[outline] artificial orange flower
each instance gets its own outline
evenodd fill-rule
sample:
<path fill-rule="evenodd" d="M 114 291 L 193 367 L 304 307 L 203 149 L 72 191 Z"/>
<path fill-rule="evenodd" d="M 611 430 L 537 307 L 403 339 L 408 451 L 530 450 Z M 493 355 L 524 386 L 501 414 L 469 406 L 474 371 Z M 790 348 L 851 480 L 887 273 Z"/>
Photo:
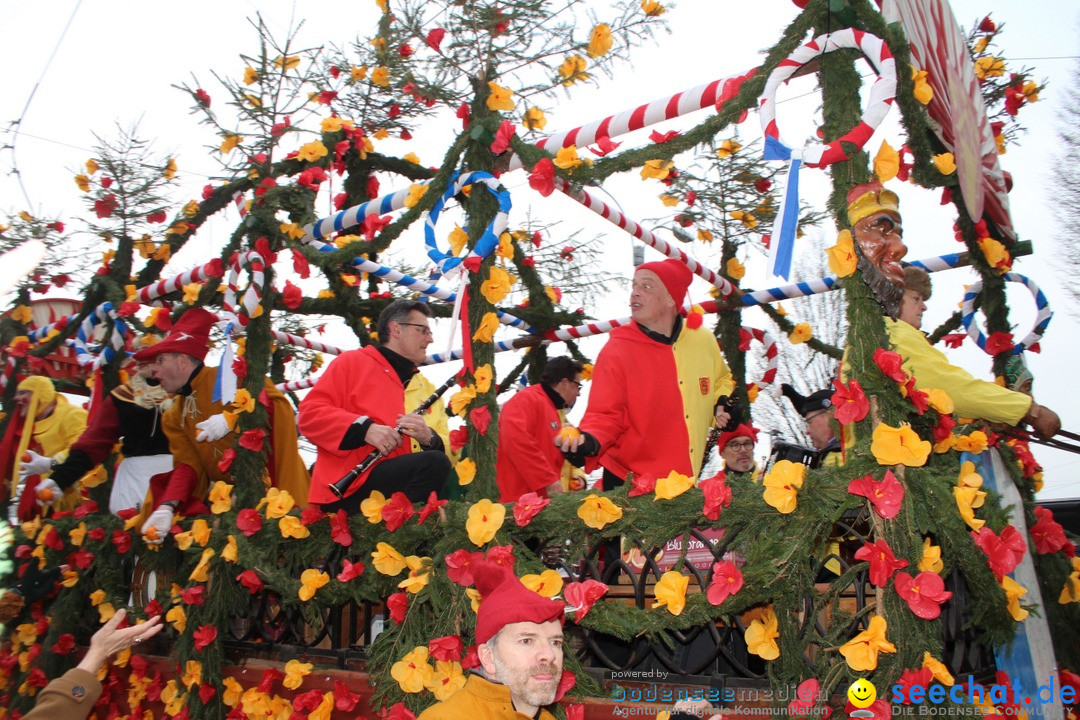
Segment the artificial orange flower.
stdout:
<path fill-rule="evenodd" d="M 546 118 L 545 113 L 539 108 L 531 107 L 527 109 L 522 121 L 523 125 L 530 130 L 542 130 L 546 125 Z"/>
<path fill-rule="evenodd" d="M 431 682 L 434 675 L 434 670 L 428 662 L 428 648 L 424 646 L 417 646 L 391 667 L 391 677 L 396 681 L 403 692 L 408 693 L 419 693 Z"/>
<path fill-rule="evenodd" d="M 570 171 L 583 164 L 583 160 L 579 156 L 577 149 L 575 145 L 569 145 L 558 150 L 552 164 L 562 169 Z"/>
<path fill-rule="evenodd" d="M 642 0 L 641 5 L 642 9 L 647 16 L 652 17 L 657 17 L 663 14 L 666 10 L 663 5 L 655 0 Z"/>
<path fill-rule="evenodd" d="M 596 529 L 602 529 L 609 524 L 618 520 L 622 517 L 622 510 L 608 498 L 591 492 L 583 501 L 578 509 L 577 514 L 587 526 Z"/>
<path fill-rule="evenodd" d="M 509 293 L 513 283 L 514 279 L 507 271 L 497 265 L 493 265 L 489 269 L 488 277 L 481 286 L 481 293 L 488 302 L 495 305 L 504 299 Z"/>
<path fill-rule="evenodd" d="M 371 71 L 371 82 L 376 85 L 382 87 L 389 87 L 390 83 L 390 78 L 389 69 L 385 66 L 380 66 Z"/>
<path fill-rule="evenodd" d="M 726 267 L 728 276 L 737 281 L 742 280 L 745 275 L 746 270 L 744 265 L 736 258 L 732 257 L 726 264 Z"/>
<path fill-rule="evenodd" d="M 703 242 L 710 243 L 715 239 L 713 233 L 706 229 L 697 229 L 697 239 Z M 714 288 L 715 290 L 719 289 Z"/>
<path fill-rule="evenodd" d="M 955 685 L 955 679 L 944 664 L 935 658 L 928 652 L 924 652 L 922 667 L 930 669 L 933 677 L 945 686 L 951 686 Z"/>
<path fill-rule="evenodd" d="M 665 607 L 672 615 L 679 616 L 685 607 L 687 590 L 690 578 L 675 570 L 671 570 L 664 573 L 656 584 L 654 593 L 656 600 L 653 604 L 652 608 Z"/>
<path fill-rule="evenodd" d="M 310 663 L 306 663 L 293 659 L 286 663 L 284 670 L 285 678 L 281 681 L 284 687 L 291 690 L 296 690 L 302 685 L 305 677 L 310 674 L 314 665 Z"/>
<path fill-rule="evenodd" d="M 670 160 L 653 159 L 645 162 L 641 169 L 640 174 L 642 179 L 652 179 L 663 180 L 667 178 L 674 167 L 674 162 Z"/>
<path fill-rule="evenodd" d="M 1008 270 L 1011 266 L 1011 257 L 1008 251 L 1002 243 L 990 237 L 979 238 L 978 243 L 986 259 L 988 264 L 1000 273 Z"/>
<path fill-rule="evenodd" d="M 997 57 L 988 56 L 977 58 L 975 62 L 975 73 L 978 79 L 982 79 L 1002 76 L 1005 71 L 1005 64 L 1003 59 Z"/>
<path fill-rule="evenodd" d="M 729 139 L 721 142 L 716 151 L 717 156 L 722 159 L 729 157 L 739 151 L 743 146 L 735 139 Z"/>
<path fill-rule="evenodd" d="M 495 312 L 486 312 L 483 316 L 474 334 L 472 339 L 478 342 L 493 343 L 494 335 L 500 324 L 498 317 Z"/>
<path fill-rule="evenodd" d="M 729 212 L 730 217 L 741 222 L 743 226 L 749 229 L 753 229 L 757 227 L 759 223 L 758 219 L 750 212 L 739 210 Z"/>
<path fill-rule="evenodd" d="M 411 594 L 416 594 L 427 585 L 430 578 L 431 562 L 431 557 L 408 556 L 405 559 L 409 571 L 408 575 L 405 579 L 398 583 L 397 587 Z"/>
<path fill-rule="evenodd" d="M 563 588 L 563 581 L 557 570 L 548 569 L 539 574 L 526 574 L 520 578 L 521 582 L 529 589 L 547 598 L 551 598 L 559 594 Z"/>
<path fill-rule="evenodd" d="M 314 162 L 328 154 L 328 150 L 324 144 L 320 141 L 316 140 L 301 146 L 296 157 L 300 161 Z"/>
<path fill-rule="evenodd" d="M 76 174 L 74 179 L 77 186 L 82 192 L 89 192 L 90 189 L 89 178 L 86 174 Z"/>
<path fill-rule="evenodd" d="M 466 486 L 472 483 L 475 478 L 477 467 L 475 462 L 470 458 L 466 458 L 456 463 L 455 468 L 458 479 L 459 485 Z"/>
<path fill-rule="evenodd" d="M 680 200 L 677 196 L 672 195 L 668 194 L 662 194 L 658 196 L 662 203 L 666 207 L 673 207 L 679 204 Z"/>
<path fill-rule="evenodd" d="M 848 277 L 856 270 L 857 260 L 854 249 L 852 236 L 850 230 L 844 229 L 839 234 L 835 245 L 827 249 L 829 269 L 839 277 Z"/>
<path fill-rule="evenodd" d="M 916 70 L 913 66 L 911 69 L 914 88 L 913 89 L 913 95 L 920 104 L 927 105 L 933 98 L 934 92 L 928 81 L 928 71 L 924 70 Z"/>
<path fill-rule="evenodd" d="M 239 682 L 234 678 L 226 676 L 223 680 L 224 691 L 222 694 L 222 701 L 227 707 L 234 708 L 239 705 L 243 693 L 243 689 Z"/>
<path fill-rule="evenodd" d="M 936 388 L 926 389 L 928 405 L 940 414 L 952 414 L 955 409 L 955 405 L 950 395 L 944 390 Z"/>
<path fill-rule="evenodd" d="M 1005 575 L 1002 579 L 1000 586 L 1006 595 L 1007 601 L 1007 608 L 1010 614 L 1016 622 L 1021 622 L 1025 620 L 1029 613 L 1027 610 L 1022 608 L 1020 604 L 1020 598 L 1027 594 L 1028 590 L 1016 582 L 1012 577 Z"/>
<path fill-rule="evenodd" d="M 956 167 L 954 155 L 950 151 L 933 156 L 932 161 L 937 170 L 943 175 L 951 175 L 956 171 Z"/>
<path fill-rule="evenodd" d="M 765 476 L 762 481 L 765 488 L 763 496 L 766 503 L 782 514 L 789 514 L 796 509 L 798 490 L 802 487 L 805 474 L 806 466 L 800 463 L 796 463 L 786 460 L 779 460 Z"/>
<path fill-rule="evenodd" d="M 69 531 L 69 541 L 74 546 L 81 546 L 84 541 L 87 530 L 86 522 L 80 522 L 78 526 Z"/>
<path fill-rule="evenodd" d="M 982 505 L 985 498 L 985 493 L 975 488 L 959 485 L 953 488 L 954 498 L 961 516 L 969 527 L 976 532 L 985 525 L 985 521 L 974 517 L 974 508 Z"/>
<path fill-rule="evenodd" d="M 497 83 L 488 81 L 488 85 L 490 93 L 486 100 L 486 104 L 489 110 L 498 111 L 512 111 L 514 107 L 513 92 L 506 88 L 499 86 Z"/>
<path fill-rule="evenodd" d="M 918 563 L 918 569 L 922 572 L 928 572 L 941 573 L 944 568 L 943 562 L 941 556 L 941 547 L 933 545 L 930 538 L 924 538 L 922 555 Z"/>
<path fill-rule="evenodd" d="M 221 552 L 221 556 L 222 560 L 227 562 L 236 563 L 238 559 L 238 547 L 234 536 L 230 534 L 227 536 L 226 543 Z"/>
<path fill-rule="evenodd" d="M 609 25 L 602 23 L 595 26 L 591 32 L 587 52 L 590 58 L 594 58 L 602 56 L 608 53 L 612 47 L 613 43 L 612 32 Z"/>
<path fill-rule="evenodd" d="M 873 160 L 873 167 L 875 174 L 880 182 L 884 183 L 896 177 L 898 172 L 900 163 L 899 154 L 886 140 L 882 140 L 881 145 Z"/>
<path fill-rule="evenodd" d="M 504 522 L 506 509 L 503 505 L 494 503 L 490 500 L 485 498 L 475 503 L 469 508 L 466 528 L 470 541 L 477 546 L 483 546 L 493 538 Z"/>
<path fill-rule="evenodd" d="M 672 499 L 684 493 L 696 484 L 694 478 L 679 473 L 673 470 L 666 477 L 658 479 L 656 483 L 654 500 L 665 499 Z"/>
<path fill-rule="evenodd" d="M 379 524 L 382 520 L 382 511 L 387 501 L 384 495 L 378 491 L 372 491 L 368 498 L 361 502 L 361 510 L 370 524 Z"/>
<path fill-rule="evenodd" d="M 166 613 L 165 620 L 171 623 L 178 633 L 183 634 L 186 627 L 186 612 L 181 605 L 175 605 Z"/>
<path fill-rule="evenodd" d="M 766 660 L 776 660 L 780 655 L 779 647 L 776 641 L 779 637 L 777 617 L 773 608 L 769 607 L 765 611 L 762 617 L 754 619 L 745 630 L 745 642 L 747 643 L 748 651 Z"/>
<path fill-rule="evenodd" d="M 931 450 L 931 442 L 922 440 L 906 423 L 897 428 L 882 423 L 875 427 L 872 436 L 871 451 L 879 463 L 883 465 L 895 465 L 900 464 L 911 467 L 920 467 L 924 465 Z"/>
<path fill-rule="evenodd" d="M 965 436 L 958 436 L 955 441 L 954 446 L 958 451 L 967 452 L 974 454 L 979 454 L 986 450 L 988 446 L 988 437 L 983 431 L 975 431 Z"/>
<path fill-rule="evenodd" d="M 789 342 L 794 345 L 806 342 L 813 337 L 812 329 L 808 323 L 799 323 L 794 326 L 792 331 L 789 335 Z"/>
<path fill-rule="evenodd" d="M 298 591 L 299 600 L 306 602 L 312 598 L 318 589 L 328 584 L 330 579 L 328 573 L 315 569 L 305 569 L 301 576 L 301 586 Z"/>
<path fill-rule="evenodd" d="M 207 582 L 209 578 L 209 564 L 210 560 L 215 554 L 214 548 L 205 548 L 203 551 L 197 564 L 189 576 L 189 580 L 195 582 Z"/>
<path fill-rule="evenodd" d="M 1080 602 L 1080 571 L 1074 570 L 1066 579 L 1058 598 L 1058 603 L 1063 605 L 1075 602 Z"/>
<path fill-rule="evenodd" d="M 491 364 L 487 363 L 476 369 L 473 376 L 477 394 L 487 393 L 490 388 L 493 377 L 493 372 Z"/>
<path fill-rule="evenodd" d="M 840 652 L 844 657 L 849 667 L 857 672 L 867 672 L 875 670 L 878 664 L 878 656 L 879 652 L 896 653 L 896 647 L 886 639 L 887 624 L 885 618 L 879 615 L 874 615 L 870 620 L 868 628 L 840 647 Z"/>
<path fill-rule="evenodd" d="M 376 548 L 372 553 L 372 563 L 376 570 L 382 574 L 393 577 L 398 575 L 406 568 L 407 564 L 405 557 L 390 545 L 384 542 L 378 542 Z"/>
<path fill-rule="evenodd" d="M 579 55 L 575 55 L 566 58 L 561 64 L 557 70 L 560 82 L 565 87 L 571 86 L 580 80 L 585 81 L 589 80 L 589 75 L 586 70 L 588 64 L 586 59 Z"/>
<path fill-rule="evenodd" d="M 181 679 L 181 683 L 188 688 L 202 684 L 202 664 L 197 660 L 188 660 L 185 664 L 185 670 Z"/>
<path fill-rule="evenodd" d="M 18 305 L 8 313 L 11 319 L 22 324 L 27 324 L 31 322 L 32 318 L 32 311 L 28 305 Z"/>
<path fill-rule="evenodd" d="M 452 661 L 436 661 L 434 672 L 430 680 L 425 686 L 435 697 L 440 702 L 447 699 L 451 695 L 466 684 L 466 678 L 459 663 Z"/>
<path fill-rule="evenodd" d="M 290 515 L 280 519 L 278 524 L 282 537 L 286 538 L 290 538 L 302 539 L 310 536 L 310 530 L 304 525 L 303 525 L 299 518 Z"/>
<path fill-rule="evenodd" d="M 266 510 L 265 514 L 267 519 L 273 519 L 285 516 L 295 505 L 295 501 L 288 491 L 272 487 L 267 490 L 264 500 L 266 503 Z"/>
<path fill-rule="evenodd" d="M 243 138 L 239 135 L 231 133 L 227 133 L 224 138 L 219 147 L 220 152 L 225 154 L 229 153 L 234 149 L 242 142 Z"/>
<path fill-rule="evenodd" d="M 232 493 L 233 485 L 220 481 L 216 481 L 212 487 L 209 496 L 211 503 L 211 514 L 221 514 L 229 511 L 232 507 Z"/>
<path fill-rule="evenodd" d="M 476 396 L 476 389 L 474 385 L 470 384 L 455 393 L 450 397 L 449 403 L 452 414 L 461 416 L 464 410 L 472 401 Z"/>

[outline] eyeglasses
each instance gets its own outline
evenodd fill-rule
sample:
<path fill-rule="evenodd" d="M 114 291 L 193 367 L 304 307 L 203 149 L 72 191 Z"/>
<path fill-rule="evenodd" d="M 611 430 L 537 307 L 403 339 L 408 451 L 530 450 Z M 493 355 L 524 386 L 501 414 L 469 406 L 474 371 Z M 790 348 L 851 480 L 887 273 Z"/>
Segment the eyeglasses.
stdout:
<path fill-rule="evenodd" d="M 428 337 L 433 337 L 433 333 L 431 329 L 426 325 L 416 323 L 402 322 L 398 322 L 399 325 L 416 327 L 421 329 L 421 335 Z"/>
<path fill-rule="evenodd" d="M 570 380 L 570 382 L 574 385 L 580 390 L 582 387 L 582 382 L 580 381 L 574 380 Z"/>
<path fill-rule="evenodd" d="M 749 450 L 753 450 L 755 444 L 751 441 L 745 441 L 743 442 L 729 442 L 726 447 L 738 452 Z"/>

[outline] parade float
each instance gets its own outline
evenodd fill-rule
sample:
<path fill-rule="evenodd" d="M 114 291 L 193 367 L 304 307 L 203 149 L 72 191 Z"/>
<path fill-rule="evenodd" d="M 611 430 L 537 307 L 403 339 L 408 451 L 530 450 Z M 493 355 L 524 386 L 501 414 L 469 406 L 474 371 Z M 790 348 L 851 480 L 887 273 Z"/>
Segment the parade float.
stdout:
<path fill-rule="evenodd" d="M 848 191 L 875 179 L 937 188 L 953 206 L 960 252 L 909 260 L 933 273 L 968 264 L 980 273 L 955 318 L 929 335 L 936 344 L 964 327 L 1002 376 L 1009 358 L 1034 347 L 1050 320 L 1048 302 L 1032 279 L 1010 272 L 1013 258 L 1031 251 L 1014 230 L 998 153 L 1012 118 L 1039 90 L 1025 73 L 1007 74 L 992 52 L 992 21 L 967 41 L 944 0 L 808 2 L 756 66 L 600 119 L 566 118 L 571 129 L 545 136 L 544 95 L 610 69 L 662 21 L 663 6 L 652 0 L 583 13 L 532 1 L 420 3 L 379 0 L 382 16 L 371 42 L 340 51 L 295 51 L 263 31 L 242 79 L 222 78 L 223 89 L 183 86 L 219 152 L 226 181 L 207 185 L 200 199 L 166 201 L 175 161 L 146 162 L 135 139 L 102 149 L 76 178 L 107 250 L 71 315 L 36 322 L 30 304 L 54 279 L 41 272 L 21 283 L 2 323 L 4 406 L 10 409 L 16 381 L 65 349 L 83 370 L 65 377 L 108 389 L 122 378 L 127 357 L 191 306 L 216 313 L 226 386 L 233 382 L 237 445 L 219 461 L 233 480 L 211 488 L 206 516 L 182 518 L 161 548 L 148 547 L 128 519 L 107 514 L 107 478 L 84 482 L 85 503 L 14 528 L 1 611 L 8 631 L 0 651 L 2 717 L 19 717 L 45 683 L 71 665 L 93 627 L 130 603 L 133 617 L 162 614 L 170 627 L 151 648 L 121 654 L 107 667 L 97 717 L 282 718 L 409 717 L 457 689 L 476 662 L 472 640 L 476 595 L 469 566 L 483 557 L 506 563 L 536 592 L 566 601 L 569 646 L 561 711 L 568 717 L 608 717 L 630 706 L 651 717 L 689 688 L 789 714 L 851 713 L 841 695 L 860 677 L 880 688 L 873 717 L 893 715 L 884 688 L 978 683 L 1069 684 L 1080 665 L 1080 566 L 1060 525 L 1033 501 L 1042 476 L 1023 434 L 952 416 L 949 396 L 919 392 L 889 346 L 881 303 L 867 284 L 848 214 Z M 574 249 L 517 216 L 508 179 L 536 190 L 553 208 L 572 200 L 661 255 L 678 259 L 714 290 L 712 299 L 687 308 L 688 322 L 710 323 L 737 380 L 737 401 L 755 419 L 758 394 L 777 383 L 778 345 L 803 343 L 832 362 L 838 418 L 851 430 L 843 464 L 814 468 L 781 460 L 758 483 L 724 476 L 635 478 L 622 489 L 495 502 L 498 396 L 539 371 L 554 343 L 587 363 L 577 341 L 629 322 L 575 311 L 561 301 Z M 362 516 L 326 515 L 264 485 L 267 416 L 256 396 L 266 375 L 293 394 L 316 382 L 325 356 L 374 341 L 372 320 L 393 297 L 429 297 L 435 316 L 454 326 L 461 348 L 430 356 L 432 365 L 460 358 L 466 368 L 447 403 L 461 423 L 453 435 L 457 497 L 414 506 L 393 496 L 365 503 Z M 743 244 L 768 245 L 772 273 L 788 278 L 800 225 L 820 222 L 831 216 L 828 274 L 759 290 L 744 286 Z M 821 140 L 801 147 L 786 143 L 776 92 L 790 77 L 816 73 L 822 96 Z M 618 173 L 638 173 L 662 192 L 675 215 L 652 227 L 599 197 L 600 184 Z M 833 345 L 773 306 L 776 302 L 842 291 L 847 333 Z M 450 114 L 460 126 L 437 168 L 378 151 L 386 136 L 407 138 Z M 211 218 L 228 212 L 240 218 L 218 255 L 175 276 L 162 271 Z M 724 196 L 707 179 L 748 153 L 731 137 L 747 116 L 760 118 L 763 140 Z M 1003 286 L 1008 281 L 1028 286 L 1039 311 L 1030 335 L 1013 338 Z M 5 242 L 35 237 L 62 248 L 64 227 L 25 214 L 4 231 Z M 890 112 L 902 118 L 902 149 L 864 147 Z M 384 258 L 422 235 L 429 265 L 418 269 L 395 267 Z M 808 210 L 797 192 L 813 173 L 832 185 L 827 209 Z M 697 124 L 633 143 L 620 137 L 684 115 Z M 356 339 L 337 343 L 317 332 L 326 317 L 339 317 Z M 744 325 L 747 308 L 760 308 L 773 323 L 770 331 Z M 319 112 L 302 135 L 291 119 L 315 102 Z M 603 549 L 620 539 L 627 551 L 621 561 L 604 560 Z M 761 367 L 744 362 L 752 343 L 764 347 Z M 1039 702 L 1038 712 L 1063 713 L 1058 697 Z M 336 214 L 322 213 L 331 184 Z"/>

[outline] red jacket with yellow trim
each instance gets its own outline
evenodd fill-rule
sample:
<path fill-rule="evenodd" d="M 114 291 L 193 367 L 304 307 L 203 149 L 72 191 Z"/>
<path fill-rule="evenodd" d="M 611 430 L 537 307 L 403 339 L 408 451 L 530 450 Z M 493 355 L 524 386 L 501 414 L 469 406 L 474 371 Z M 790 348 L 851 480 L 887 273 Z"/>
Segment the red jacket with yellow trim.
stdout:
<path fill-rule="evenodd" d="M 536 384 L 519 391 L 501 407 L 499 418 L 499 437 L 496 478 L 500 493 L 500 502 L 515 502 L 520 496 L 529 492 L 537 492 L 546 497 L 545 487 L 561 480 L 564 457 L 553 442 L 562 425 L 562 417 L 541 385 Z"/>
<path fill-rule="evenodd" d="M 714 337 L 704 328 L 691 329 L 683 325 L 674 344 L 668 345 L 649 338 L 635 323 L 614 329 L 598 357 L 593 372 L 588 408 L 578 428 L 596 438 L 600 445 L 599 464 L 624 479 L 631 470 L 637 476 L 665 477 L 673 470 L 688 476 L 696 476 L 701 465 L 708 429 L 712 425 L 716 400 L 734 390 L 732 378 Z"/>

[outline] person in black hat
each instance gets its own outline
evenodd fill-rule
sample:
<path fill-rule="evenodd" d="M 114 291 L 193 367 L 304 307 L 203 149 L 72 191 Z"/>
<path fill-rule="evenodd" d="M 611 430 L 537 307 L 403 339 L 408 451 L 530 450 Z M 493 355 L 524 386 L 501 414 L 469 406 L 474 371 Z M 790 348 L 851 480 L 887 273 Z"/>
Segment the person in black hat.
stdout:
<path fill-rule="evenodd" d="M 823 456 L 829 453 L 840 451 L 840 445 L 833 428 L 832 423 L 834 410 L 831 398 L 833 391 L 829 389 L 823 389 L 806 396 L 801 395 L 790 384 L 782 384 L 782 393 L 789 399 L 797 412 L 806 420 L 807 432 L 815 449 Z"/>

